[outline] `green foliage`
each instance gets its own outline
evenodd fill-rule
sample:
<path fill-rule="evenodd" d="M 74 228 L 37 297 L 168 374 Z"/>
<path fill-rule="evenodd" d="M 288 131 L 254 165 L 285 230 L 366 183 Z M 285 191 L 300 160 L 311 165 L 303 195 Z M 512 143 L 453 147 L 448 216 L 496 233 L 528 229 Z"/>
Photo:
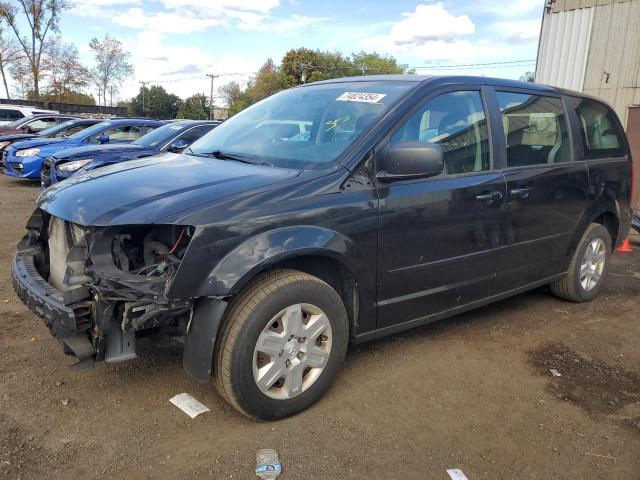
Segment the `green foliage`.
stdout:
<path fill-rule="evenodd" d="M 252 104 L 290 86 L 287 82 L 285 74 L 275 66 L 272 59 L 269 58 L 254 77 L 249 82 L 246 90 L 246 94 L 249 98 Z"/>
<path fill-rule="evenodd" d="M 184 119 L 204 120 L 209 119 L 209 101 L 206 95 L 202 94 L 195 94 L 182 102 L 177 113 L 177 118 Z"/>
<path fill-rule="evenodd" d="M 219 93 L 229 106 L 229 114 L 232 115 L 258 101 L 281 90 L 303 83 L 308 83 L 335 78 L 366 75 L 395 74 L 403 74 L 407 66 L 398 64 L 395 58 L 391 56 L 365 52 L 355 53 L 348 58 L 337 52 L 331 52 L 302 48 L 289 50 L 284 56 L 279 67 L 275 65 L 272 59 L 268 59 L 255 76 L 250 79 L 244 91 L 237 82 L 230 82 L 219 89 Z"/>
<path fill-rule="evenodd" d="M 129 108 L 129 113 L 136 116 L 141 116 L 160 119 L 175 119 L 182 102 L 180 98 L 174 94 L 170 94 L 161 86 L 154 85 L 149 88 L 145 86 L 141 87 L 137 96 L 132 99 Z"/>
<path fill-rule="evenodd" d="M 532 83 L 535 82 L 535 72 L 527 71 L 524 75 L 520 76 L 519 80 L 524 82 L 528 82 Z"/>

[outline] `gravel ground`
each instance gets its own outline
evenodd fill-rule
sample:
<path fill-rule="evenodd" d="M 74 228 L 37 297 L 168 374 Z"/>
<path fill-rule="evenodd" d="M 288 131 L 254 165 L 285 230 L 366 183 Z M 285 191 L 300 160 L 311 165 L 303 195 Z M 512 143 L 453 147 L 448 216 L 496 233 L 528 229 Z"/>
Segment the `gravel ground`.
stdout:
<path fill-rule="evenodd" d="M 16 299 L 10 283 L 10 260 L 39 190 L 36 185 L 0 177 L 0 479 L 82 478 L 129 479 L 253 478 L 257 448 L 277 448 L 283 467 L 282 479 L 342 478 L 371 479 L 447 479 L 446 468 L 461 468 L 470 479 L 640 479 L 640 325 L 637 318 L 640 305 L 640 243 L 635 238 L 636 253 L 616 255 L 601 298 L 589 304 L 577 305 L 560 301 L 541 289 L 445 321 L 351 349 L 344 370 L 329 394 L 308 412 L 276 423 L 256 423 L 241 416 L 219 399 L 212 385 L 194 382 L 182 372 L 180 349 L 167 342 L 139 341 L 140 359 L 117 365 L 104 364 L 77 373 L 67 367 L 74 360 L 63 355 L 40 320 Z M 188 391 L 212 410 L 192 420 L 168 402 L 169 397 Z M 562 376 L 554 377 L 548 370 L 556 369 Z"/>

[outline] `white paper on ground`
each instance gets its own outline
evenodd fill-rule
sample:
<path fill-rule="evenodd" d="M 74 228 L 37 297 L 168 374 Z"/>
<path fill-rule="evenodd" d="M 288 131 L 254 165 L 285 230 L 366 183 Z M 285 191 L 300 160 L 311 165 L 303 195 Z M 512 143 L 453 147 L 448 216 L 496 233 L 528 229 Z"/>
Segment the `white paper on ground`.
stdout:
<path fill-rule="evenodd" d="M 452 480 L 468 480 L 468 479 L 461 469 L 447 469 L 446 472 Z"/>
<path fill-rule="evenodd" d="M 187 393 L 183 393 L 172 397 L 169 401 L 180 409 L 192 418 L 209 411 L 209 409 L 203 404 Z"/>

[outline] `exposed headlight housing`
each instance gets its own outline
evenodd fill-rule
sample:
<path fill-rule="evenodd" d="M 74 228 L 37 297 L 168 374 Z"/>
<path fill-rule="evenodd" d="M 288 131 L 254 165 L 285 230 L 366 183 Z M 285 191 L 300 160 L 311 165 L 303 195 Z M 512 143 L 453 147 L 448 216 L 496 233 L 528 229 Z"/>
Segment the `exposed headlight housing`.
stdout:
<path fill-rule="evenodd" d="M 31 148 L 29 149 L 19 150 L 15 153 L 16 157 L 29 157 L 37 155 L 40 151 L 40 149 L 38 148 Z"/>
<path fill-rule="evenodd" d="M 56 168 L 63 172 L 73 172 L 78 170 L 84 166 L 92 161 L 92 159 L 85 159 L 81 160 L 77 160 L 61 164 Z"/>
<path fill-rule="evenodd" d="M 11 143 L 10 141 L 2 141 L 4 142 L 0 142 L 0 150 L 3 149 Z"/>

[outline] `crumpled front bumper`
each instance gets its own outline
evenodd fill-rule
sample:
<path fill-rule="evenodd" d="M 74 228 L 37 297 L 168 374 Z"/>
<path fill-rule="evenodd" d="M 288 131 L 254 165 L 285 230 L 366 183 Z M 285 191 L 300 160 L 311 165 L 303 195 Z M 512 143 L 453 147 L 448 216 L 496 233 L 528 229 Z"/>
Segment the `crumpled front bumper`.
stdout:
<path fill-rule="evenodd" d="M 75 355 L 79 360 L 79 364 L 86 360 L 93 361 L 96 352 L 87 332 L 89 327 L 90 303 L 84 302 L 70 303 L 63 294 L 47 283 L 37 270 L 34 258 L 35 249 L 18 252 L 13 259 L 12 272 L 12 278 L 14 289 L 19 298 L 37 315 L 42 319 L 52 334 L 60 343 L 66 353 Z"/>

